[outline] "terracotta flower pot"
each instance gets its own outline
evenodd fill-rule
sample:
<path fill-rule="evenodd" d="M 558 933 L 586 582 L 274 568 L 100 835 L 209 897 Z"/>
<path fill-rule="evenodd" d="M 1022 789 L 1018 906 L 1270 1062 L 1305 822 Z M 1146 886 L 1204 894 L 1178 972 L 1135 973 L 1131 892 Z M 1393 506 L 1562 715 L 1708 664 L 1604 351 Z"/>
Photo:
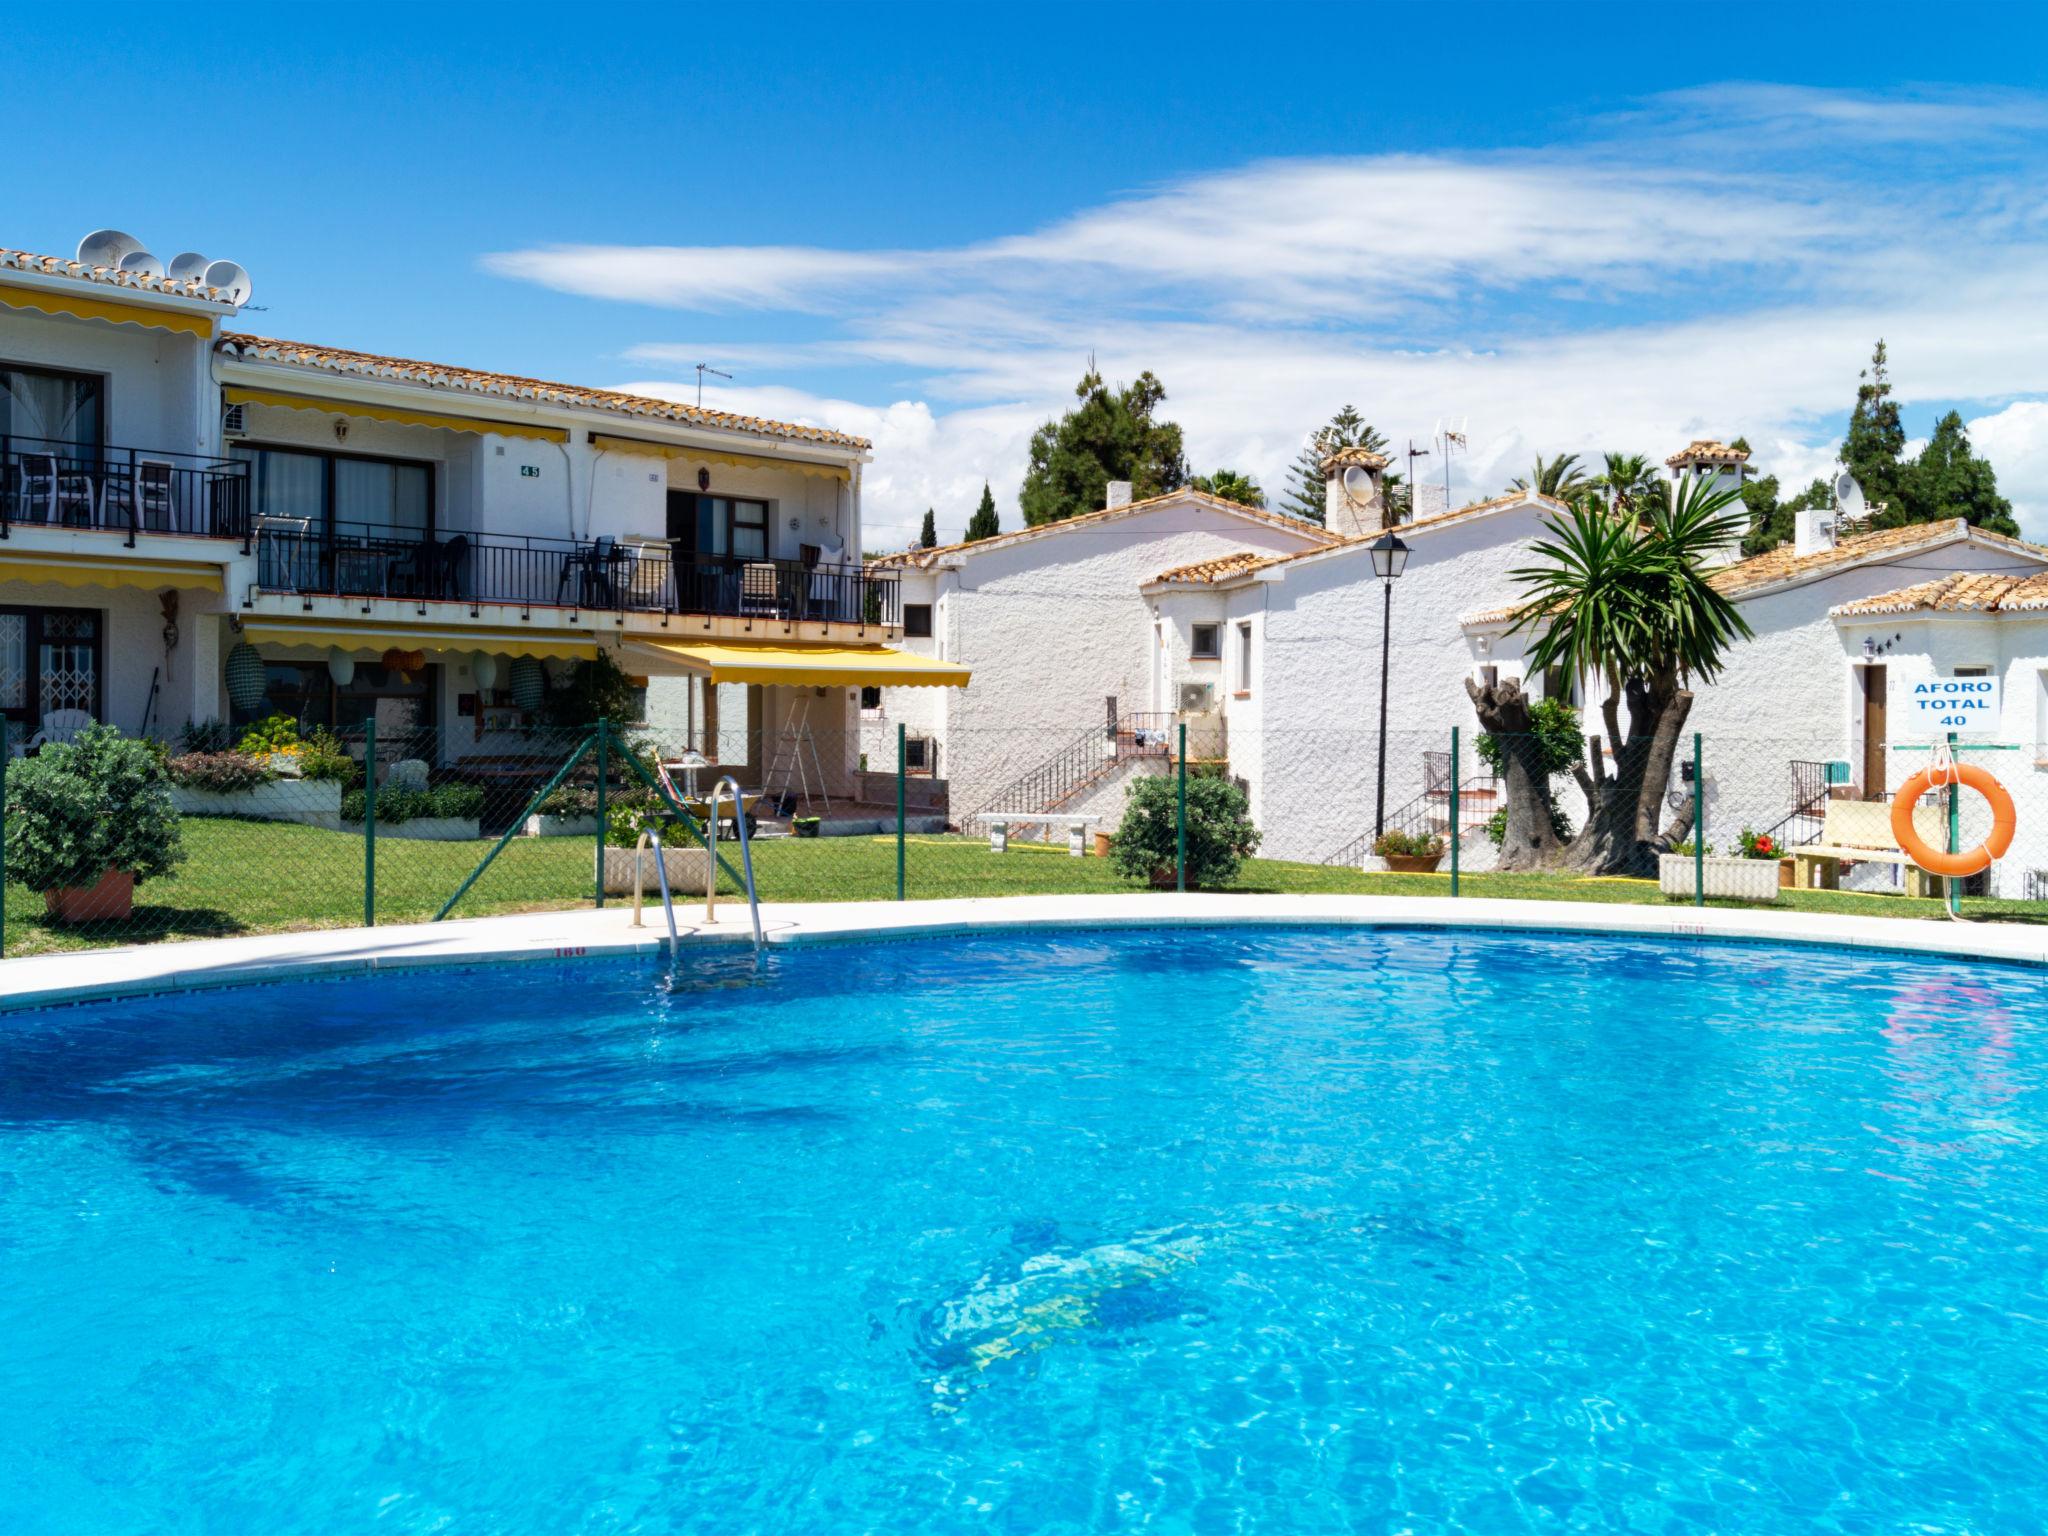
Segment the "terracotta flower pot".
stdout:
<path fill-rule="evenodd" d="M 1443 853 L 1429 855 L 1389 854 L 1382 856 L 1390 872 L 1408 873 L 1434 873 L 1442 861 Z"/>
<path fill-rule="evenodd" d="M 1094 856 L 1105 858 L 1110 855 L 1112 838 L 1112 833 L 1098 830 L 1093 833 Z"/>
<path fill-rule="evenodd" d="M 91 887 L 61 887 L 45 891 L 46 909 L 55 920 L 66 924 L 126 920 L 132 913 L 134 878 L 131 872 L 109 869 Z"/>

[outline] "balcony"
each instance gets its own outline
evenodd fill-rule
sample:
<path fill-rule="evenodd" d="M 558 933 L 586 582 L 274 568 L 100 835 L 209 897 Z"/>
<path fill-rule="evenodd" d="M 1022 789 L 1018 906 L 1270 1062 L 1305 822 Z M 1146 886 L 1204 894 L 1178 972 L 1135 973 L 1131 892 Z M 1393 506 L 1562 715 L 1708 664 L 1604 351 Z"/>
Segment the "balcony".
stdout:
<path fill-rule="evenodd" d="M 123 532 L 130 548 L 140 533 L 248 540 L 250 529 L 247 465 L 164 450 L 109 446 L 95 448 L 36 438 L 0 436 L 0 538 L 9 537 L 14 526 Z"/>
<path fill-rule="evenodd" d="M 368 524 L 336 524 L 324 532 L 286 519 L 257 517 L 257 589 L 263 593 L 489 604 L 627 613 L 694 614 L 775 621 L 818 621 L 891 625 L 900 622 L 899 573 L 870 571 L 863 566 L 703 557 L 676 559 L 665 545 L 631 545 L 605 538 L 587 541 L 458 533 L 439 538 Z"/>

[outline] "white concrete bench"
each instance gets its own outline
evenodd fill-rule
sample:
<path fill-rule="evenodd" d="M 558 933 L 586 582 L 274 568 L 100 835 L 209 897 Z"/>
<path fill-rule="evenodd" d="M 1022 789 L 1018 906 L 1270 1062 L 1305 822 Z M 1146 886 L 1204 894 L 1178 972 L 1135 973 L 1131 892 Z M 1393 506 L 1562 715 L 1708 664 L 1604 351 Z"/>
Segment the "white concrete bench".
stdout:
<path fill-rule="evenodd" d="M 1796 887 L 1838 889 L 1842 863 L 1884 863 L 1905 868 L 1908 895 L 1938 895 L 1936 878 L 1925 874 L 1899 846 L 1891 830 L 1892 804 L 1878 801 L 1829 800 L 1826 804 L 1822 831 L 1818 841 L 1787 850 L 1794 863 Z M 1914 827 L 1932 847 L 1946 847 L 1946 813 L 1936 804 L 1924 800 L 1914 811 Z"/>
<path fill-rule="evenodd" d="M 1068 830 L 1069 854 L 1074 857 L 1085 857 L 1088 829 L 1103 819 L 1097 814 L 1040 813 L 979 813 L 970 819 L 988 826 L 991 853 L 1007 852 L 1009 826 L 1014 823 L 1021 823 L 1065 826 Z"/>

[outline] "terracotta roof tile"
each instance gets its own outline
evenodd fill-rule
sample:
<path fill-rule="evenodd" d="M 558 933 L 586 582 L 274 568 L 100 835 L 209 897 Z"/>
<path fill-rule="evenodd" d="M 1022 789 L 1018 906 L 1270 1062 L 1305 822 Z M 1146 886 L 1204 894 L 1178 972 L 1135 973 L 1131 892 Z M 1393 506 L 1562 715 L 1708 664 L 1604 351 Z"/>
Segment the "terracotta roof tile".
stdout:
<path fill-rule="evenodd" d="M 1979 572 L 1959 572 L 1938 579 L 1841 604 L 1829 610 L 1832 617 L 1876 616 L 1923 610 L 1962 612 L 2008 612 L 2048 610 L 2048 572 L 2027 574 Z"/>
<path fill-rule="evenodd" d="M 1238 551 L 1227 555 L 1170 569 L 1155 576 L 1150 584 L 1172 583 L 1189 585 L 1210 584 L 1228 577 L 1255 570 L 1280 558 L 1263 552 Z"/>
<path fill-rule="evenodd" d="M 724 412 L 656 398 L 331 347 L 242 334 L 226 334 L 217 345 L 221 353 L 244 360 L 284 364 L 308 371 L 382 379 L 472 394 L 607 411 L 619 414 L 864 451 L 872 447 L 868 440 L 834 431 Z"/>
<path fill-rule="evenodd" d="M 146 277 L 114 268 L 89 266 L 71 259 L 0 248 L 0 270 L 11 270 L 70 279 L 83 283 L 204 300 L 232 308 L 235 304 L 223 291 L 199 282 L 176 280 L 160 275 Z"/>
<path fill-rule="evenodd" d="M 1706 463 L 1740 465 L 1750 458 L 1750 452 L 1713 439 L 1695 439 L 1683 449 L 1667 457 L 1665 463 L 1668 468 L 1690 463 Z"/>
<path fill-rule="evenodd" d="M 1877 557 L 1931 547 L 1968 537 L 1971 541 L 2048 560 L 2048 550 L 2018 539 L 1971 528 L 1960 518 L 1880 530 L 1845 539 L 1833 547 L 1798 557 L 1789 543 L 1716 572 L 1709 578 L 1717 589 L 1730 596 L 1785 582 L 1815 577 Z"/>
<path fill-rule="evenodd" d="M 1188 487 L 1055 522 L 1000 533 L 983 540 L 938 546 L 929 549 L 915 548 L 877 557 L 867 563 L 880 566 L 928 565 L 935 557 L 955 553 L 993 549 L 1079 527 L 1086 527 L 1155 508 L 1174 501 L 1190 501 L 1294 533 L 1314 542 L 1320 548 L 1345 542 L 1340 536 L 1305 520 L 1265 511 Z"/>

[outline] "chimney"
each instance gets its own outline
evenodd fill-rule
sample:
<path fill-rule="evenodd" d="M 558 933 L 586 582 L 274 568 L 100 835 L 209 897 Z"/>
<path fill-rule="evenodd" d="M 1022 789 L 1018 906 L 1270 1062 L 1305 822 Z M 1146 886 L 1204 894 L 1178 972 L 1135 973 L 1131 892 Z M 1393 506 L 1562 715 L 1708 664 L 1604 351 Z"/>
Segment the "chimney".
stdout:
<path fill-rule="evenodd" d="M 1830 508 L 1802 507 L 1795 512 L 1794 543 L 1794 557 L 1801 557 L 1831 549 L 1836 545 L 1834 511 Z"/>
<path fill-rule="evenodd" d="M 1132 500 L 1133 483 L 1129 481 L 1114 480 L 1107 482 L 1105 510 L 1111 510 L 1130 505 Z"/>
<path fill-rule="evenodd" d="M 1375 537 L 1391 524 L 1391 515 L 1383 493 L 1382 477 L 1388 458 L 1361 447 L 1338 449 L 1322 461 L 1326 480 L 1325 527 L 1331 532 L 1347 538 Z"/>

